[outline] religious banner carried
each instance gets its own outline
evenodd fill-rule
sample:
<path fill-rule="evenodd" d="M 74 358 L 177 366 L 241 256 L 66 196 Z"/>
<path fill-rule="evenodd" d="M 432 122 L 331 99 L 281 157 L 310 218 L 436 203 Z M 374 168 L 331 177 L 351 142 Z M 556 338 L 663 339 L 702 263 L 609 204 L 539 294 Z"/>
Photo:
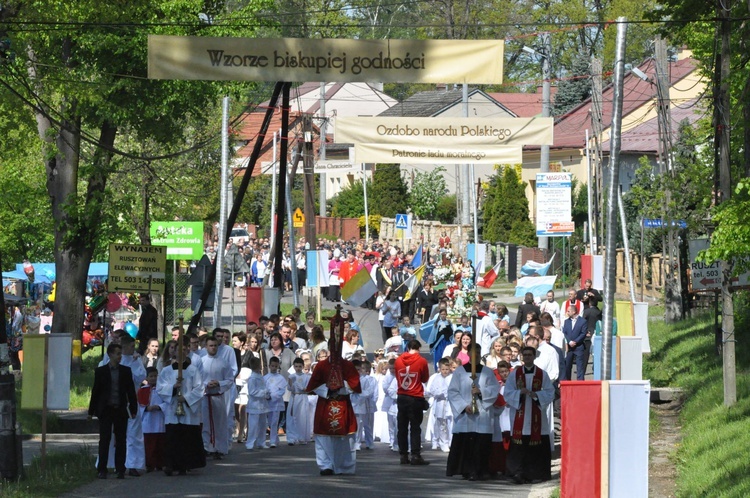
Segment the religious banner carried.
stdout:
<path fill-rule="evenodd" d="M 421 145 L 492 145 L 515 146 L 530 145 L 553 145 L 553 118 L 451 118 L 429 117 L 350 117 L 338 116 L 335 122 L 335 142 L 340 143 L 379 143 Z"/>
<path fill-rule="evenodd" d="M 356 143 L 354 148 L 355 162 L 360 163 L 397 163 L 420 164 L 449 164 L 464 163 L 487 164 L 518 164 L 522 162 L 522 146 L 459 145 L 445 144 L 439 146 L 413 145 L 402 145 L 371 143 Z"/>
<path fill-rule="evenodd" d="M 487 84 L 502 83 L 504 52 L 504 40 L 390 40 L 310 39 L 287 38 L 273 39 L 148 35 L 148 78 L 153 79 L 250 81 L 321 81 L 354 82 L 377 81 L 381 82 L 460 83 Z"/>

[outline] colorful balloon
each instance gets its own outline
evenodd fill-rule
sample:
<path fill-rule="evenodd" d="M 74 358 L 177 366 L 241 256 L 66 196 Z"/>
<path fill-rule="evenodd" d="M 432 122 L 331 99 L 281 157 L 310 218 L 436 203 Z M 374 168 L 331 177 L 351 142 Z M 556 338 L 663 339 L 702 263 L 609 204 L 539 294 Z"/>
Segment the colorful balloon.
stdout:
<path fill-rule="evenodd" d="M 132 338 L 136 338 L 138 331 L 138 327 L 133 323 L 129 321 L 125 324 L 125 330 Z"/>

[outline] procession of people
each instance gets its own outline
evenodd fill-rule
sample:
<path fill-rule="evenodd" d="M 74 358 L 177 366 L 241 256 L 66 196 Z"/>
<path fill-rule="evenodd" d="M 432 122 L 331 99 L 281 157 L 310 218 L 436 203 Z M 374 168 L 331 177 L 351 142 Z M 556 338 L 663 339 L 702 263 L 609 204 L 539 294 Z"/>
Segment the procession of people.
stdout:
<path fill-rule="evenodd" d="M 341 301 L 340 292 L 358 270 L 366 267 L 379 291 L 361 307 L 377 310 L 384 344 L 366 350 L 353 312 L 337 303 L 335 314 L 318 325 L 314 310 L 262 317 L 239 333 L 222 328 L 187 333 L 177 324 L 172 330 L 172 339 L 161 352 L 157 341 L 143 333 L 138 354 L 132 336 L 123 330 L 114 331 L 108 351 L 119 348 L 118 370 L 132 376 L 132 383 L 120 389 L 112 379 L 92 401 L 91 414 L 96 416 L 103 395 L 126 420 L 126 458 L 123 464 L 121 446 L 109 442 L 122 437 L 122 429 L 103 417 L 98 477 L 107 478 L 106 461 L 119 478 L 161 469 L 166 475 L 184 474 L 235 452 L 273 449 L 284 443 L 290 446 L 313 444 L 320 476 L 356 474 L 357 452 L 374 449 L 375 444 L 388 444 L 404 465 L 430 465 L 429 450 L 447 453 L 446 477 L 457 476 L 470 481 L 500 479 L 520 484 L 549 481 L 555 442 L 555 404 L 560 380 L 570 379 L 575 365 L 576 378 L 585 378 L 591 338 L 600 315 L 595 312 L 601 295 L 588 283 L 579 291 L 571 289 L 567 300 L 557 304 L 552 290 L 542 300 L 527 293 L 513 322 L 506 306 L 483 298 L 475 289 L 476 271 L 456 257 L 449 265 L 438 265 L 430 254 L 376 246 L 351 248 L 346 244 L 333 249 L 331 275 L 337 275 L 337 288 L 326 293 L 330 301 Z M 417 260 L 429 267 L 415 293 L 402 293 L 403 282 L 412 274 Z M 133 388 L 137 402 L 135 416 L 128 392 L 123 407 L 111 392 Z M 367 337 L 379 336 L 381 331 L 369 331 Z M 112 361 L 109 353 L 100 365 Z M 383 256 L 371 249 L 385 249 Z"/>

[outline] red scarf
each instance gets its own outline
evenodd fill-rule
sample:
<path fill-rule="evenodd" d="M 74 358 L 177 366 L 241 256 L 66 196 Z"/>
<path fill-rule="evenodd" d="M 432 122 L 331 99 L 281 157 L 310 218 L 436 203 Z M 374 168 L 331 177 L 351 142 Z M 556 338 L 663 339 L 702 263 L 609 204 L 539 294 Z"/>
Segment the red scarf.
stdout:
<path fill-rule="evenodd" d="M 542 416 L 541 409 L 538 403 L 532 402 L 531 417 L 531 430 L 530 445 L 536 445 L 541 444 L 541 434 Z M 522 439 L 526 404 L 523 398 L 520 406 L 516 413 L 513 425 L 512 432 L 513 443 L 522 444 Z M 535 366 L 534 371 L 531 390 L 533 392 L 542 390 L 543 375 L 542 370 Z M 523 365 L 515 368 L 516 388 L 520 390 L 526 388 L 526 378 Z"/>

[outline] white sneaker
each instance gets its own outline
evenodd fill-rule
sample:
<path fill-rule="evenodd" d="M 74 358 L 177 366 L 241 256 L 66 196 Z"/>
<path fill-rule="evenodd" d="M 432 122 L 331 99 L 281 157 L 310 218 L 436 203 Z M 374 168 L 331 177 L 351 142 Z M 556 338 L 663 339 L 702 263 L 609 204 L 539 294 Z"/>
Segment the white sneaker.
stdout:
<path fill-rule="evenodd" d="M 269 446 L 269 448 L 276 448 L 277 446 L 276 444 L 272 443 Z"/>

